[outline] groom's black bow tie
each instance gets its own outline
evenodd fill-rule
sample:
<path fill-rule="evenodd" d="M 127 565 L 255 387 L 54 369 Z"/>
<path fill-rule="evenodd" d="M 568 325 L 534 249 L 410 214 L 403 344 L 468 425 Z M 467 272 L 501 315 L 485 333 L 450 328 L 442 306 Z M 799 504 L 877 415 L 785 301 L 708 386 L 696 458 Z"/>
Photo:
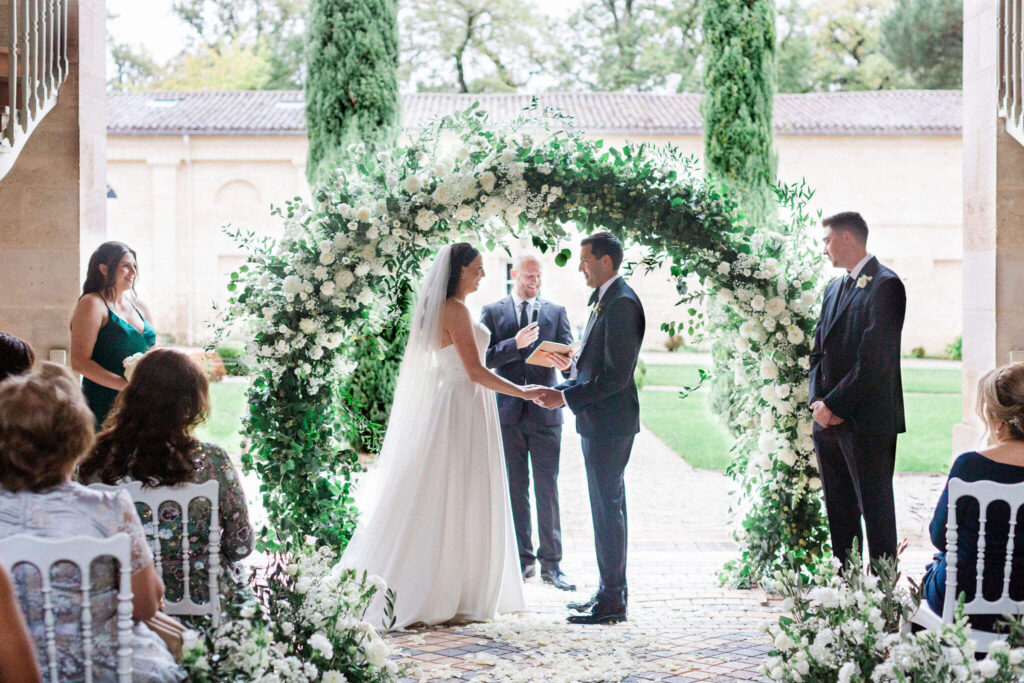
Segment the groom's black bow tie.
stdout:
<path fill-rule="evenodd" d="M 599 300 L 600 296 L 600 288 L 594 290 L 588 302 L 588 305 L 592 305 L 596 304 Z"/>

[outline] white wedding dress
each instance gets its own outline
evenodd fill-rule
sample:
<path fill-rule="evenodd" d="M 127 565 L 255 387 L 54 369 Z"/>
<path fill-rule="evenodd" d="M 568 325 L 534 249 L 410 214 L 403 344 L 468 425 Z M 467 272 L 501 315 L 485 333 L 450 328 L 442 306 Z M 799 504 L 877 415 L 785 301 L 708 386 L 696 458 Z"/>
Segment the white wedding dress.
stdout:
<path fill-rule="evenodd" d="M 406 352 L 391 419 L 381 454 L 381 472 L 369 472 L 367 485 L 377 489 L 371 495 L 355 495 L 363 515 L 339 564 L 381 576 L 396 593 L 395 629 L 417 623 L 436 624 L 456 620 L 479 621 L 494 618 L 497 613 L 526 609 L 509 497 L 495 393 L 470 380 L 454 346 L 432 349 L 429 369 L 416 378 L 408 378 L 410 350 Z M 422 393 L 431 397 L 419 414 L 409 414 L 410 402 L 399 393 Z M 377 598 L 365 618 L 379 629 L 383 618 L 383 600 Z M 480 323 L 474 329 L 481 360 L 491 335 Z M 408 380 L 415 380 L 419 386 L 409 387 Z"/>

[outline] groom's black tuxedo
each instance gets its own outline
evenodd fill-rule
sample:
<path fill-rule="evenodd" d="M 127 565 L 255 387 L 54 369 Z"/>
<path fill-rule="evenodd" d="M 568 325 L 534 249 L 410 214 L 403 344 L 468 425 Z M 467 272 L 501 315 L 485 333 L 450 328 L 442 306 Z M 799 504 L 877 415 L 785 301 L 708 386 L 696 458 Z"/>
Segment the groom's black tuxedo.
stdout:
<path fill-rule="evenodd" d="M 557 486 L 563 418 L 561 409 L 552 411 L 515 397 L 499 394 L 497 398 L 512 508 L 521 567 L 532 567 L 536 559 L 540 560 L 542 571 L 558 570 L 562 556 L 559 504 Z M 522 310 L 517 311 L 514 297 L 508 296 L 483 308 L 482 321 L 491 332 L 484 363 L 504 378 L 516 384 L 537 384 L 551 387 L 557 383 L 555 369 L 525 363 L 540 341 L 555 341 L 566 344 L 573 340 L 565 307 L 537 298 L 535 308 L 539 334 L 537 342 L 519 350 L 514 339 L 522 326 Z M 533 551 L 530 496 L 530 469 L 531 462 L 537 506 L 539 544 L 535 555 Z M 532 322 L 533 316 L 528 305 L 528 318 Z"/>
<path fill-rule="evenodd" d="M 596 290 L 591 301 L 593 322 L 588 321 L 589 331 L 575 361 L 575 377 L 560 386 L 567 406 L 574 412 L 584 454 L 601 584 L 597 596 L 596 613 L 625 613 L 627 594 L 626 571 L 627 523 L 624 483 L 624 469 L 629 459 L 634 438 L 639 431 L 639 403 L 634 374 L 645 330 L 645 319 L 641 301 L 621 277 L 611 282 L 601 298 Z"/>
<path fill-rule="evenodd" d="M 814 438 L 835 556 L 844 563 L 856 538 L 861 548 L 861 519 L 863 515 L 872 560 L 884 555 L 895 557 L 897 542 L 892 482 L 895 461 L 896 435 L 905 431 L 904 410 L 900 369 L 901 334 L 907 300 L 903 283 L 894 272 L 872 257 L 864 266 L 857 281 L 845 275 L 832 281 L 826 288 L 810 361 L 810 405 L 820 399 L 843 423 L 826 429 L 814 424 Z"/>

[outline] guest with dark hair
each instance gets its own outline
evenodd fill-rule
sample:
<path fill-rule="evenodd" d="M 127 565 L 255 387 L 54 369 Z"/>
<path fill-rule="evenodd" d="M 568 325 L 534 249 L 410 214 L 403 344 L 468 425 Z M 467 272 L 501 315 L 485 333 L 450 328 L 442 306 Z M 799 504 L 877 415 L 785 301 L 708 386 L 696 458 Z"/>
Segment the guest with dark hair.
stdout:
<path fill-rule="evenodd" d="M 200 367 L 184 353 L 159 347 L 147 353 L 136 363 L 127 386 L 119 395 L 92 452 L 79 468 L 79 480 L 85 483 L 100 482 L 112 485 L 139 480 L 146 486 L 171 486 L 182 483 L 201 483 L 213 479 L 219 481 L 219 523 L 222 530 L 221 547 L 225 589 L 242 582 L 241 568 L 235 564 L 252 552 L 254 539 L 239 475 L 223 449 L 213 444 L 200 442 L 192 433 L 205 420 L 209 411 L 208 382 Z M 206 577 L 209 532 L 210 504 L 204 500 L 195 500 L 189 510 L 190 586 L 193 600 L 208 601 L 208 581 Z M 169 600 L 178 601 L 183 593 L 182 529 L 180 511 L 171 508 L 161 511 L 160 520 L 163 578 Z M 145 524 L 151 521 L 152 512 L 144 507 L 139 510 Z"/>
<path fill-rule="evenodd" d="M 110 493 L 92 490 L 69 480 L 77 461 L 94 444 L 93 418 L 72 375 L 62 367 L 44 362 L 39 369 L 0 382 L 0 539 L 19 534 L 58 538 L 82 535 L 103 538 L 125 532 L 131 539 L 131 580 L 134 627 L 132 643 L 132 681 L 178 681 L 184 676 L 162 640 L 141 622 L 153 617 L 163 596 L 163 587 L 154 569 L 153 557 L 131 500 L 126 492 Z M 80 656 L 83 646 L 76 610 L 58 609 L 55 623 L 44 622 L 43 595 L 38 571 L 20 564 L 13 573 L 14 586 L 39 656 L 46 652 L 46 630 L 56 633 L 59 680 L 83 680 L 85 674 Z M 95 680 L 113 680 L 118 659 L 117 616 L 119 573 L 115 562 L 108 558 L 94 561 L 91 574 L 92 656 Z M 51 572 L 52 602 L 57 606 L 76 604 L 81 595 L 81 574 L 74 565 L 60 564 Z"/>
<path fill-rule="evenodd" d="M 0 332 L 0 382 L 9 376 L 20 374 L 30 369 L 35 361 L 35 353 L 31 346 L 26 342 L 10 334 Z"/>
<path fill-rule="evenodd" d="M 149 309 L 135 293 L 138 270 L 135 251 L 121 242 L 107 242 L 99 246 L 90 258 L 82 294 L 74 310 L 71 323 L 71 368 L 83 376 L 82 390 L 94 415 L 97 429 L 106 417 L 118 392 L 126 386 L 123 363 L 127 357 L 148 351 L 157 340 Z"/>

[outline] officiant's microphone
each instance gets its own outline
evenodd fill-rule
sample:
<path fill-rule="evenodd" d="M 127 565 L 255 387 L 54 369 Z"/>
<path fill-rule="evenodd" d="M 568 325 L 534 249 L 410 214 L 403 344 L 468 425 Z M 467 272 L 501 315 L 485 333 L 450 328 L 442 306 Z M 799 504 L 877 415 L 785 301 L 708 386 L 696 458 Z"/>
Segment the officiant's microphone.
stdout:
<path fill-rule="evenodd" d="M 538 321 L 539 315 L 540 306 L 537 300 L 534 299 L 530 306 L 530 322 L 535 323 Z"/>

